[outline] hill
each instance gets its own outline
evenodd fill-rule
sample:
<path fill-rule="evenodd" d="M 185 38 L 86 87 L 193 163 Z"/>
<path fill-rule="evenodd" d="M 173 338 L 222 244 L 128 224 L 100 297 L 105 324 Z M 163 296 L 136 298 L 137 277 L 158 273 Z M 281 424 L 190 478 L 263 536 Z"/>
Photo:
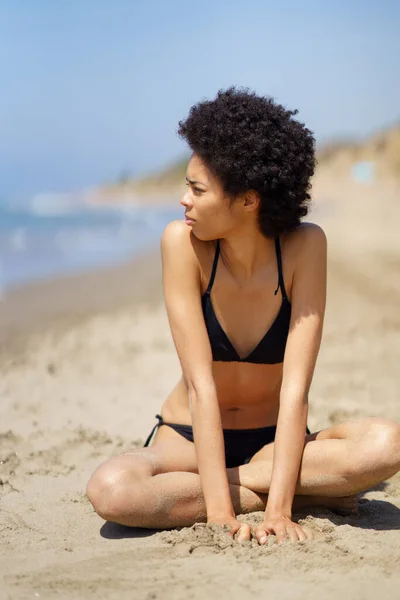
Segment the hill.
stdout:
<path fill-rule="evenodd" d="M 400 187 L 400 123 L 374 134 L 363 140 L 354 140 L 332 141 L 317 149 L 317 166 L 314 188 L 320 189 L 320 181 L 324 182 L 323 188 L 334 186 L 339 182 L 343 183 L 350 182 L 382 184 L 389 183 Z M 115 203 L 138 204 L 164 204 L 175 203 L 184 189 L 184 179 L 188 160 L 187 156 L 160 171 L 152 173 L 140 178 L 134 179 L 126 178 L 103 186 L 92 192 L 89 200 L 90 204 L 111 204 Z"/>
<path fill-rule="evenodd" d="M 332 142 L 323 146 L 317 153 L 318 169 L 330 171 L 332 175 L 347 178 L 357 164 L 362 163 L 369 163 L 373 172 L 373 179 L 379 182 L 388 180 L 400 182 L 400 122 L 392 127 L 381 131 L 361 141 Z"/>

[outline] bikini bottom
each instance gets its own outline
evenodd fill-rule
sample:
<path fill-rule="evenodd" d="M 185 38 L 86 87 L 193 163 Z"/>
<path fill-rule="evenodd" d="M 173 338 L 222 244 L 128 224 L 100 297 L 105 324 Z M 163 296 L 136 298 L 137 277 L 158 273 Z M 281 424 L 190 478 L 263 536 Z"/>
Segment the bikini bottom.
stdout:
<path fill-rule="evenodd" d="M 247 464 L 256 453 L 264 446 L 274 441 L 276 432 L 276 426 L 268 426 L 268 427 L 245 429 L 223 429 L 223 433 L 225 446 L 225 460 L 227 468 L 236 467 L 243 464 Z M 170 423 L 164 421 L 161 415 L 157 414 L 158 423 L 153 428 L 143 447 L 149 446 L 151 440 L 157 429 L 163 425 L 170 427 L 190 442 L 194 442 L 192 426 L 182 424 Z M 310 433 L 308 427 L 306 433 Z"/>

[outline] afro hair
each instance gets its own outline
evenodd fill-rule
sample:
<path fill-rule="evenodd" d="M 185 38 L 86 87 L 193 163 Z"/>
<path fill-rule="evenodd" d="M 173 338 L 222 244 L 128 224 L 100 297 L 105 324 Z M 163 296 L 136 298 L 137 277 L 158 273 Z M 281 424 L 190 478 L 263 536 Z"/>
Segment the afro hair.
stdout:
<path fill-rule="evenodd" d="M 315 142 L 312 132 L 294 118 L 298 111 L 287 110 L 272 98 L 259 96 L 245 88 L 241 89 L 231 87 L 226 90 L 220 90 L 215 99 L 202 101 L 192 107 L 186 120 L 179 122 L 178 135 L 186 141 L 191 149 L 220 181 L 225 192 L 233 200 L 250 189 L 256 191 L 260 198 L 258 221 L 262 233 L 267 237 L 274 237 L 296 228 L 307 213 L 310 200 L 310 180 L 315 170 Z"/>

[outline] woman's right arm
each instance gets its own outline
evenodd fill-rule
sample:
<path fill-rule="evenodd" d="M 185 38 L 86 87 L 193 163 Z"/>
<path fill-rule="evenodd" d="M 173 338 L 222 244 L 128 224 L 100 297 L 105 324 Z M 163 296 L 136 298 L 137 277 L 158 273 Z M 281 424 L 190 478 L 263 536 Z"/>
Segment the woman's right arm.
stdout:
<path fill-rule="evenodd" d="M 188 392 L 191 413 L 195 447 L 201 484 L 206 506 L 208 521 L 228 521 L 235 517 L 230 495 L 225 463 L 224 443 L 219 406 L 212 368 L 212 354 L 201 306 L 201 278 L 200 267 L 193 245 L 196 241 L 185 223 L 181 221 L 174 221 L 168 225 L 164 231 L 161 242 L 164 297 L 172 335 L 179 358 Z"/>

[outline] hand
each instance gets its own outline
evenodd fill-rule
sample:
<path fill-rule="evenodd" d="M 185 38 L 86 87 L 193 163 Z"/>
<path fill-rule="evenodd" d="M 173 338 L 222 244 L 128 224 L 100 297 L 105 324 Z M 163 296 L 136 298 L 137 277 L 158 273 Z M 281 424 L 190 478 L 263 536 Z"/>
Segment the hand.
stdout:
<path fill-rule="evenodd" d="M 282 515 L 274 515 L 276 516 L 265 517 L 263 522 L 255 529 L 255 535 L 259 543 L 262 545 L 266 543 L 268 535 L 275 534 L 277 539 L 277 543 L 279 544 L 288 539 L 292 542 L 304 541 L 308 539 L 312 539 L 312 535 L 310 531 L 304 529 L 298 524 L 292 521 L 289 517 Z"/>
<path fill-rule="evenodd" d="M 250 541 L 251 535 L 251 529 L 250 525 L 238 521 L 235 517 L 228 516 L 226 517 L 210 517 L 207 519 L 207 523 L 212 523 L 223 527 L 226 525 L 231 529 L 227 533 L 233 537 L 236 535 L 235 539 L 240 543 L 246 540 Z"/>

